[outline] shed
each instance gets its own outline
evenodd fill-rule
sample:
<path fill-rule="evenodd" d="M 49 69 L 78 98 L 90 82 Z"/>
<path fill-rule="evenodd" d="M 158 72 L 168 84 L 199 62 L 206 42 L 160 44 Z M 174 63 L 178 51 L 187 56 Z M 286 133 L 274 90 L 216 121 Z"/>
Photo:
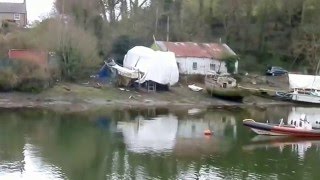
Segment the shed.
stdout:
<path fill-rule="evenodd" d="M 33 62 L 37 64 L 47 66 L 48 64 L 49 55 L 48 52 L 44 51 L 33 50 L 23 49 L 11 49 L 10 51 L 9 49 L 8 55 L 9 59 L 16 59 L 24 61 Z"/>
<path fill-rule="evenodd" d="M 228 72 L 226 65 L 226 63 L 223 59 L 227 56 L 236 56 L 236 54 L 228 45 L 220 43 L 206 43 L 184 42 L 174 42 L 156 41 L 152 46 L 153 49 L 157 49 L 163 51 L 169 51 L 175 53 L 175 55 L 180 74 L 198 74 L 205 75 L 210 71 L 214 71 L 224 73 Z M 235 63 L 235 74 L 238 70 L 238 60 Z"/>

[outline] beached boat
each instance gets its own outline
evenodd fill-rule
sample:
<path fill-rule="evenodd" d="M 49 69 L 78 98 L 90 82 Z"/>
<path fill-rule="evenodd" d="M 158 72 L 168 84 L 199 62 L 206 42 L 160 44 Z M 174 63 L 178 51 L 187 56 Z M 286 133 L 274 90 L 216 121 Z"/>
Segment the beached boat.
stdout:
<path fill-rule="evenodd" d="M 295 102 L 305 103 L 320 104 L 320 76 L 307 75 L 295 74 L 289 74 L 289 83 L 291 90 L 288 94 L 292 95 L 291 96 L 291 100 Z"/>
<path fill-rule="evenodd" d="M 220 74 L 208 73 L 205 77 L 205 87 L 208 93 L 212 96 L 213 96 L 224 99 L 236 101 L 240 101 L 240 103 L 247 94 L 247 92 L 243 89 L 238 88 L 237 85 L 236 79 L 232 78 L 229 74 Z"/>
<path fill-rule="evenodd" d="M 265 123 L 257 122 L 252 119 L 247 119 L 243 120 L 243 125 L 248 127 L 252 129 L 251 130 L 260 135 L 265 135 L 282 136 L 286 136 L 307 137 L 320 137 L 320 129 L 318 128 L 313 128 L 311 124 L 307 119 L 305 114 L 302 114 L 299 119 L 292 119 L 286 124 L 283 123 L 283 119 L 281 119 L 279 124 Z"/>
<path fill-rule="evenodd" d="M 130 69 L 123 67 L 119 65 L 112 59 L 110 62 L 105 62 L 105 63 L 107 66 L 116 70 L 118 75 L 119 75 L 118 80 L 118 85 L 123 86 L 128 86 L 131 82 L 135 80 L 139 80 L 143 75 L 143 73 L 136 69 Z"/>

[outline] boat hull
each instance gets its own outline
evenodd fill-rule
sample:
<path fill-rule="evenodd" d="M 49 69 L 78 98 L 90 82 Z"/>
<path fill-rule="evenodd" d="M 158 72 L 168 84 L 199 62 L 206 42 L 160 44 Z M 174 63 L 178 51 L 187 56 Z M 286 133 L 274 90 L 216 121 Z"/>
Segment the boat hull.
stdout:
<path fill-rule="evenodd" d="M 263 123 L 255 122 L 256 121 L 249 119 L 247 119 L 243 121 L 243 125 L 248 127 L 252 129 L 255 133 L 262 135 L 281 136 L 286 136 L 305 137 L 320 137 L 320 130 L 314 130 L 316 129 L 309 130 L 305 129 L 295 128 L 293 126 L 285 125 L 281 126 L 274 124 Z"/>
<path fill-rule="evenodd" d="M 236 101 L 241 102 L 243 101 L 243 99 L 246 95 L 243 91 L 243 90 L 236 88 L 227 89 L 225 88 L 206 88 L 207 91 L 209 95 L 223 99 L 228 100 Z"/>
<path fill-rule="evenodd" d="M 320 96 L 316 96 L 307 94 L 292 94 L 292 101 L 297 102 L 304 103 L 319 104 L 320 104 Z"/>

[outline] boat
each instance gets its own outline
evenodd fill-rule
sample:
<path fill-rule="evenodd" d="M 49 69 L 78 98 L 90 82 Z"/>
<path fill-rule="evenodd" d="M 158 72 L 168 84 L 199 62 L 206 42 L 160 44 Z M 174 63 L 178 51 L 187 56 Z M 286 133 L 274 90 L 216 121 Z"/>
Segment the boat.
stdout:
<path fill-rule="evenodd" d="M 289 124 L 284 124 L 283 119 L 281 119 L 279 124 L 257 122 L 252 119 L 247 119 L 243 120 L 243 125 L 248 127 L 252 129 L 251 130 L 260 135 L 284 136 L 305 137 L 320 137 L 320 129 L 318 128 L 313 128 L 311 124 L 307 119 L 307 116 L 304 114 L 302 114 L 299 119 L 292 119 L 287 123 Z"/>
<path fill-rule="evenodd" d="M 276 98 L 286 101 L 288 101 L 292 100 L 292 94 L 287 92 L 277 91 L 275 95 Z"/>
<path fill-rule="evenodd" d="M 143 75 L 144 74 L 137 69 L 130 69 L 123 67 L 119 65 L 118 65 L 112 58 L 110 62 L 105 62 L 105 63 L 107 66 L 116 70 L 118 75 L 119 75 L 118 83 L 119 85 L 128 86 L 132 80 L 136 80 L 140 79 Z"/>
<path fill-rule="evenodd" d="M 130 69 L 123 67 L 119 65 L 112 59 L 111 62 L 105 62 L 105 64 L 112 68 L 116 69 L 119 75 L 132 79 L 137 79 L 141 76 L 140 72 L 136 69 Z"/>
<path fill-rule="evenodd" d="M 196 84 L 191 84 L 193 85 L 188 85 L 188 88 L 193 91 L 197 92 L 202 90 L 204 89 L 200 87 L 195 85 Z"/>
<path fill-rule="evenodd" d="M 294 102 L 303 103 L 320 104 L 320 76 L 309 75 L 295 74 L 289 74 L 289 83 L 291 91 L 291 92 L 287 93 L 291 95 L 291 100 Z"/>
<path fill-rule="evenodd" d="M 212 96 L 228 100 L 242 102 L 243 98 L 247 95 L 247 91 L 243 90 L 245 89 L 238 88 L 237 84 L 236 79 L 232 78 L 229 74 L 224 74 L 208 73 L 205 77 L 205 88 L 208 93 Z"/>

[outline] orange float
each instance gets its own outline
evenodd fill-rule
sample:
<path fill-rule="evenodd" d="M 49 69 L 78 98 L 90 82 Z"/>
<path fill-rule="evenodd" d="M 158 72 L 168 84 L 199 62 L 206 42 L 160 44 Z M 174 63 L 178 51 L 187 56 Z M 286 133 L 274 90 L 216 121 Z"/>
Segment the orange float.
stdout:
<path fill-rule="evenodd" d="M 213 134 L 213 132 L 211 130 L 207 129 L 204 131 L 204 135 L 209 136 Z"/>

